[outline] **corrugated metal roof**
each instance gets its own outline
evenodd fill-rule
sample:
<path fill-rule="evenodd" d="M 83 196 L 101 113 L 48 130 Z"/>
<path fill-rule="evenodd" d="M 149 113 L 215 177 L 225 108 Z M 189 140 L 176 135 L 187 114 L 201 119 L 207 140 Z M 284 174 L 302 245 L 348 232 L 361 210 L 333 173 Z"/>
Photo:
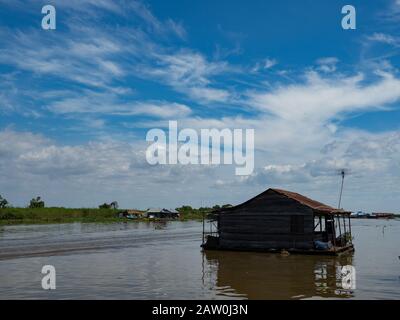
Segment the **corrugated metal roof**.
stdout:
<path fill-rule="evenodd" d="M 126 212 L 124 213 L 130 214 L 134 214 L 138 215 L 143 214 L 146 212 L 144 211 L 133 209 L 129 209 L 123 212 Z"/>
<path fill-rule="evenodd" d="M 163 209 L 159 208 L 151 208 L 146 211 L 148 213 L 159 213 L 163 211 Z"/>
<path fill-rule="evenodd" d="M 171 210 L 163 208 L 164 209 L 158 208 L 151 208 L 146 211 L 148 213 L 171 213 L 176 214 L 179 213 L 175 210 Z"/>

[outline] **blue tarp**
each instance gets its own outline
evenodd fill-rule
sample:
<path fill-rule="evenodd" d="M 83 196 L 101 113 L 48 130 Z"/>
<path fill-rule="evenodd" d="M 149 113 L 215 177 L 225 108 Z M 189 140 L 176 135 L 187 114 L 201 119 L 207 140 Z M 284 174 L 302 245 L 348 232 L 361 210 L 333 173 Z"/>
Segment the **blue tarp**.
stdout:
<path fill-rule="evenodd" d="M 330 242 L 314 241 L 315 248 L 318 250 L 329 250 L 332 246 Z"/>

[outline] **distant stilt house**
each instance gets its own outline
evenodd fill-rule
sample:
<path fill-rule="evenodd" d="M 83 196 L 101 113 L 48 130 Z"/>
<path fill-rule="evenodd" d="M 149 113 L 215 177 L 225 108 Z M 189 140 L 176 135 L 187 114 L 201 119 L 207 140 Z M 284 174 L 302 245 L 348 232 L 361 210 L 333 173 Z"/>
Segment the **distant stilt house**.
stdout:
<path fill-rule="evenodd" d="M 175 210 L 170 210 L 163 208 L 164 209 L 156 208 L 151 208 L 146 211 L 146 214 L 149 219 L 174 219 L 179 217 L 179 213 Z"/>
<path fill-rule="evenodd" d="M 203 245 L 203 249 L 226 250 L 261 251 L 280 251 L 284 250 L 295 253 L 301 253 L 318 254 L 322 253 L 334 255 L 343 252 L 353 250 L 350 219 L 351 212 L 336 209 L 296 193 L 277 189 L 268 189 L 268 190 L 242 204 L 233 207 L 220 209 L 212 213 L 209 217 L 210 227 L 203 225 Z"/>
<path fill-rule="evenodd" d="M 372 213 L 372 215 L 368 218 L 383 219 L 395 219 L 396 215 L 393 213 Z"/>
<path fill-rule="evenodd" d="M 126 210 L 122 212 L 119 213 L 119 217 L 121 218 L 134 219 L 143 218 L 145 214 L 145 211 L 136 210 L 132 209 L 134 210 Z"/>

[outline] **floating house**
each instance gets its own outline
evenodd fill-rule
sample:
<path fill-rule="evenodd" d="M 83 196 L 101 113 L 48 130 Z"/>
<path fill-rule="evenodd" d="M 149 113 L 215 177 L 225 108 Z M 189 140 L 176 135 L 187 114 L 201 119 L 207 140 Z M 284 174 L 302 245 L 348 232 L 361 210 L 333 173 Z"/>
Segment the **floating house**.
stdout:
<path fill-rule="evenodd" d="M 360 211 L 356 212 L 358 213 L 354 213 L 349 217 L 356 219 L 367 219 L 371 217 L 371 214 Z"/>
<path fill-rule="evenodd" d="M 396 214 L 392 213 L 374 213 L 370 214 L 359 211 L 355 214 L 353 214 L 352 213 L 351 218 L 358 219 L 383 219 L 387 220 L 394 219 L 396 218 Z"/>
<path fill-rule="evenodd" d="M 175 210 L 170 210 L 163 208 L 164 209 L 158 208 L 151 208 L 146 211 L 146 214 L 147 218 L 152 219 L 174 219 L 179 217 L 179 213 Z"/>
<path fill-rule="evenodd" d="M 227 250 L 280 252 L 284 250 L 293 253 L 322 254 L 330 254 L 334 255 L 353 250 L 350 218 L 351 212 L 334 208 L 296 193 L 278 189 L 268 189 L 268 190 L 249 200 L 239 205 L 214 211 L 208 216 L 209 228 L 203 220 L 203 242 L 202 247 L 206 250 Z"/>
<path fill-rule="evenodd" d="M 370 218 L 381 219 L 395 219 L 396 215 L 393 213 L 372 213 L 372 216 L 371 214 Z"/>
<path fill-rule="evenodd" d="M 118 214 L 120 218 L 135 219 L 142 218 L 145 216 L 145 211 L 135 210 L 126 210 Z"/>

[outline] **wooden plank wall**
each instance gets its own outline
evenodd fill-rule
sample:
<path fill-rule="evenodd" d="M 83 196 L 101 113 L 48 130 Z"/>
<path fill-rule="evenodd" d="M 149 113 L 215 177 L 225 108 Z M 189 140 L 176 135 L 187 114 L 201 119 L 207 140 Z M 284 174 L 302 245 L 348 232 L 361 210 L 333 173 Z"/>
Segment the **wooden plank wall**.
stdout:
<path fill-rule="evenodd" d="M 313 213 L 311 209 L 298 203 L 291 199 L 273 192 L 267 192 L 250 202 L 227 213 L 220 214 L 219 221 L 220 245 L 225 248 L 252 249 L 289 249 L 293 248 L 302 249 L 308 249 L 313 247 L 313 234 L 314 224 Z M 299 234 L 291 233 L 291 216 L 300 215 L 304 217 L 304 234 Z"/>

